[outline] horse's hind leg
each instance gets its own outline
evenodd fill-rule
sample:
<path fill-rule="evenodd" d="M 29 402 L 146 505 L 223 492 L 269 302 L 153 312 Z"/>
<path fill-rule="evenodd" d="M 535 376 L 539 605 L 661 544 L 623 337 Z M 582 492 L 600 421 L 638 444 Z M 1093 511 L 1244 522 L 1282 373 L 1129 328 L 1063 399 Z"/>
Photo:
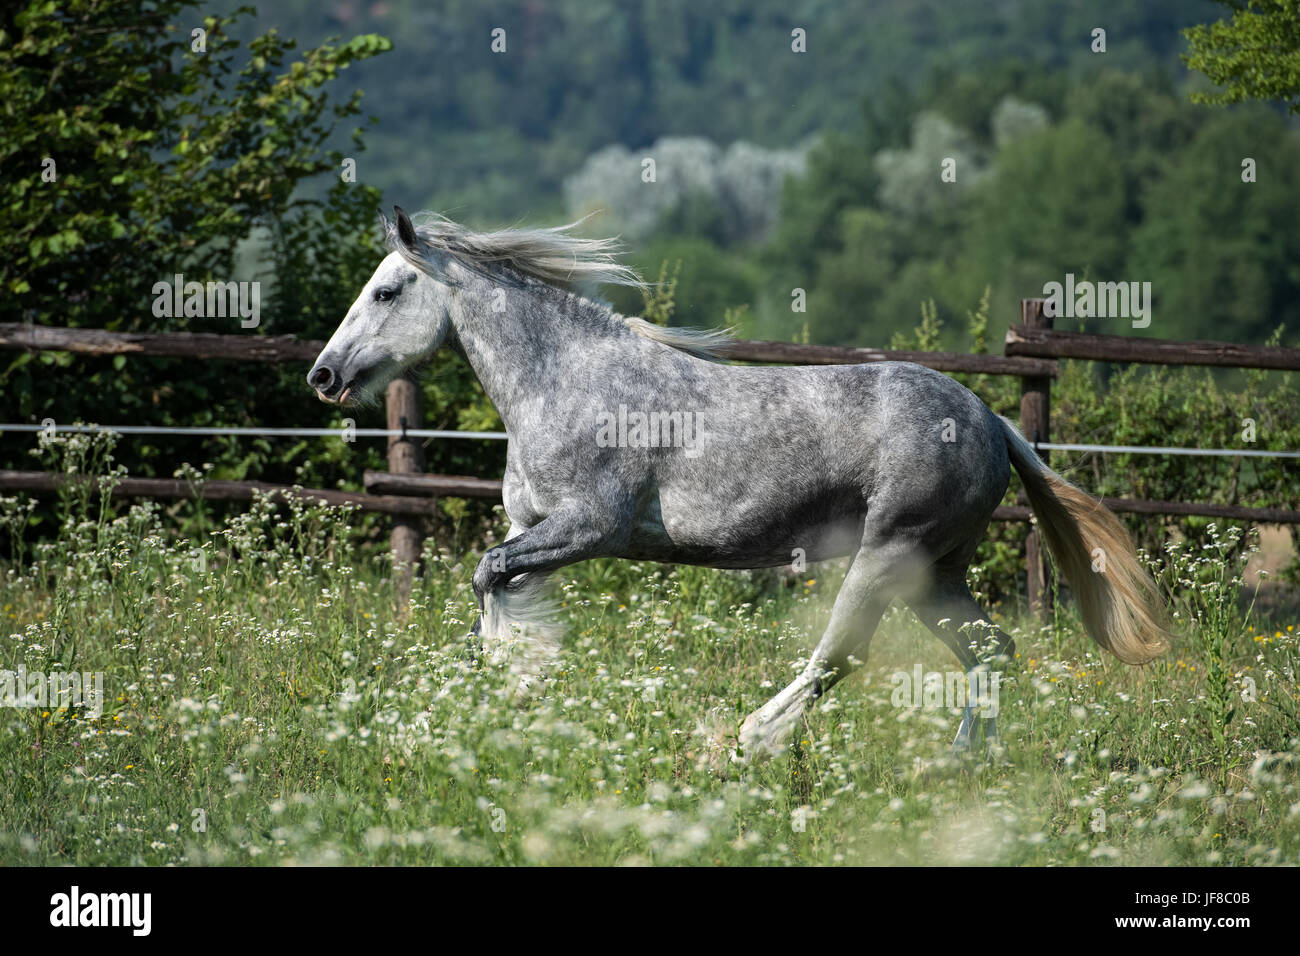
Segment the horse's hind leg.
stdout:
<path fill-rule="evenodd" d="M 946 561 L 939 564 L 931 587 L 908 602 L 917 617 L 952 650 L 967 673 L 969 685 L 961 722 L 953 745 L 955 750 L 962 751 L 969 748 L 978 715 L 981 734 L 986 740 L 996 737 L 997 689 L 1003 667 L 1014 656 L 1014 645 L 1010 637 L 994 626 L 970 592 L 965 581 L 966 561 Z M 962 630 L 968 623 L 976 626 Z"/>
<path fill-rule="evenodd" d="M 851 670 L 854 664 L 864 662 L 873 635 L 886 608 L 919 569 L 912 548 L 895 543 L 868 546 L 864 544 L 855 556 L 835 601 L 829 623 L 808 664 L 796 679 L 762 707 L 747 717 L 740 730 L 740 741 L 744 753 L 777 753 L 785 749 L 798 722 L 813 703 Z"/>

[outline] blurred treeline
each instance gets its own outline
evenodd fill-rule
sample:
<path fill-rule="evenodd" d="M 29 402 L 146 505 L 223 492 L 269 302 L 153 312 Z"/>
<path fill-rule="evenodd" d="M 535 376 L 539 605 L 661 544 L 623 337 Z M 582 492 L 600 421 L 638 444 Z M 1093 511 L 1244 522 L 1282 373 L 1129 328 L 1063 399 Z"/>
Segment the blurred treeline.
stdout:
<path fill-rule="evenodd" d="M 292 0 L 275 8 L 284 26 L 309 35 L 345 29 L 374 29 L 394 39 L 394 52 L 356 67 L 382 123 L 368 135 L 363 177 L 408 208 L 429 207 L 478 223 L 549 222 L 603 208 L 589 228 L 625 236 L 635 263 L 650 276 L 679 258 L 678 322 L 710 326 L 741 305 L 743 333 L 786 339 L 803 331 L 820 343 L 884 345 L 917 322 L 920 304 L 932 298 L 944 319 L 960 318 L 992 284 L 992 337 L 1018 315 L 1017 300 L 1066 275 L 1153 283 L 1153 336 L 1260 342 L 1282 323 L 1295 330 L 1300 304 L 1300 145 L 1282 110 L 1263 106 L 1217 110 L 1189 103 L 1188 92 L 1209 85 L 1182 63 L 1183 28 L 1224 17 L 1224 5 L 1196 0 L 1152 0 L 1139 4 L 1062 0 L 974 3 L 911 0 L 796 5 L 781 0 L 582 2 L 346 2 L 328 7 Z M 939 161 L 957 159 L 957 182 L 939 183 Z M 807 314 L 790 312 L 792 288 L 807 290 Z M 658 161 L 657 183 L 640 181 L 643 159 Z M 1245 157 L 1256 160 L 1257 183 L 1240 181 Z M 782 195 L 780 170 L 806 168 Z M 790 51 L 795 27 L 806 31 L 806 54 Z M 1123 332 L 1122 322 L 1094 320 L 1095 331 Z M 1106 30 L 1106 52 L 1092 51 L 1097 28 Z M 635 295 L 613 297 L 622 309 L 637 309 Z M 496 29 L 504 30 L 505 52 L 491 49 Z"/>

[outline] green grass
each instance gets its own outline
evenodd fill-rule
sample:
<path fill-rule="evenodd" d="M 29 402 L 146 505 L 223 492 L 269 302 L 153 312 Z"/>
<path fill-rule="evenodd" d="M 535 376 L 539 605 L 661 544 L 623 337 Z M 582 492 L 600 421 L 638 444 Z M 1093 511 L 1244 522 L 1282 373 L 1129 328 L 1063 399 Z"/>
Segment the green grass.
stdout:
<path fill-rule="evenodd" d="M 816 706 L 790 754 L 747 766 L 715 743 L 793 676 L 823 627 L 842 569 L 828 564 L 783 584 L 771 577 L 608 561 L 577 567 L 559 578 L 570 634 L 543 696 L 519 703 L 502 672 L 467 660 L 463 638 L 472 619 L 472 557 L 430 553 L 407 614 L 397 614 L 384 562 L 353 545 L 345 512 L 258 504 L 201 543 L 176 537 L 155 505 L 120 506 L 116 516 L 91 495 L 64 502 L 69 518 L 59 538 L 0 570 L 0 669 L 103 671 L 106 703 L 99 720 L 73 709 L 0 708 L 0 864 L 878 864 L 1295 864 L 1300 862 L 1300 726 L 1296 719 L 1297 633 L 1288 625 L 1255 621 L 1219 551 L 1236 529 L 1165 555 L 1183 639 L 1170 655 L 1140 671 L 1101 657 L 1066 609 L 1042 629 L 1014 627 L 1019 656 L 1000 687 L 1001 752 L 959 762 L 948 755 L 958 711 L 898 708 L 891 703 L 894 671 L 952 671 L 950 654 L 903 609 L 891 610 L 875 639 L 868 664 Z"/>

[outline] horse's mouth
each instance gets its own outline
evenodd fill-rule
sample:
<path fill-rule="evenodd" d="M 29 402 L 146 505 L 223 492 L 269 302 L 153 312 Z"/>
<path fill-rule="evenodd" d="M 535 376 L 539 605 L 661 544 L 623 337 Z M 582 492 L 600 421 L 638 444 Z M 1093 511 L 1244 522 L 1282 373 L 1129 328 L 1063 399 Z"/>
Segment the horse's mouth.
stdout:
<path fill-rule="evenodd" d="M 341 406 L 345 405 L 348 399 L 356 388 L 357 384 L 357 379 L 353 377 L 345 386 L 337 398 L 332 398 L 328 396 L 321 390 L 317 389 L 318 398 L 323 402 L 337 404 Z"/>

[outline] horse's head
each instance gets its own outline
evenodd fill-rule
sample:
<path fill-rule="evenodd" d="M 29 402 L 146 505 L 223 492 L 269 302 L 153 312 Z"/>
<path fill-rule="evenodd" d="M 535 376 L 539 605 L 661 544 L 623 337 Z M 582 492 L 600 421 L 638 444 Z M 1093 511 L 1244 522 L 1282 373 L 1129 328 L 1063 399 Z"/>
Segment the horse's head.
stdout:
<path fill-rule="evenodd" d="M 374 400 L 394 378 L 433 355 L 446 340 L 450 324 L 445 285 L 412 263 L 419 245 L 415 230 L 407 214 L 395 205 L 396 225 L 384 224 L 396 249 L 384 258 L 313 365 L 306 379 L 322 400 L 350 406 Z"/>

